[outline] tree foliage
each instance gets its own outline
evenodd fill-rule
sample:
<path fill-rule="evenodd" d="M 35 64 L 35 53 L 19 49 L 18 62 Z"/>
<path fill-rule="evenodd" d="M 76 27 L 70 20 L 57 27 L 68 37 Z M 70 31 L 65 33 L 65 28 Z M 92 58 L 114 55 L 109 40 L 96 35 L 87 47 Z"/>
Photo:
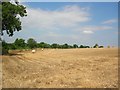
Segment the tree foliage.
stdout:
<path fill-rule="evenodd" d="M 79 48 L 84 48 L 83 44 L 82 46 L 81 44 Z"/>
<path fill-rule="evenodd" d="M 62 48 L 66 48 L 64 49 L 69 48 L 69 45 L 66 43 L 62 45 Z"/>
<path fill-rule="evenodd" d="M 4 48 L 2 48 L 2 55 L 7 54 L 8 54 L 8 45 L 3 39 L 2 44 Z"/>
<path fill-rule="evenodd" d="M 25 40 L 23 39 L 19 39 L 17 38 L 14 43 L 17 48 L 24 48 L 25 46 Z"/>
<path fill-rule="evenodd" d="M 32 38 L 31 38 L 27 40 L 28 47 L 32 49 L 33 48 L 37 47 L 37 42 Z"/>
<path fill-rule="evenodd" d="M 0 30 L 2 30 L 2 5 L 0 1 Z M 1 39 L 1 38 L 0 37 L 0 39 Z"/>
<path fill-rule="evenodd" d="M 42 42 L 40 43 L 38 43 L 37 46 L 39 48 L 50 48 L 50 44 L 49 44 Z"/>
<path fill-rule="evenodd" d="M 57 43 L 53 43 L 51 46 L 51 48 L 59 48 L 59 45 Z"/>
<path fill-rule="evenodd" d="M 96 44 L 92 47 L 94 48 L 98 48 L 99 46 L 100 45 Z"/>
<path fill-rule="evenodd" d="M 23 7 L 25 6 L 18 4 L 20 3 L 16 1 L 18 0 L 15 0 L 15 4 L 14 4 L 10 2 L 11 0 L 6 1 L 8 2 L 1 2 L 0 0 L 0 35 L 4 35 L 3 34 L 5 30 L 6 32 L 9 36 L 13 36 L 14 32 L 16 31 L 20 31 L 22 29 L 21 24 L 20 18 L 26 16 L 27 16 L 26 7 Z M 9 49 L 16 49 L 16 46 L 13 44 L 8 44 L 6 45 L 4 41 L 2 43 L 3 48 L 2 46 L 2 54 L 7 54 Z M 8 46 L 9 45 L 9 48 Z"/>
<path fill-rule="evenodd" d="M 9 2 L 2 2 L 2 26 L 1 35 L 3 35 L 3 31 L 6 31 L 9 36 L 13 36 L 13 34 L 15 31 L 19 31 L 23 28 L 21 28 L 21 24 L 20 17 L 22 17 L 27 16 L 26 7 L 25 7 L 22 5 L 17 4 L 13 4 Z"/>
<path fill-rule="evenodd" d="M 78 48 L 78 45 L 77 44 L 73 44 L 74 49 L 75 48 Z"/>
<path fill-rule="evenodd" d="M 2 42 L 4 49 L 8 50 L 9 49 L 15 50 L 16 49 L 26 49 L 41 48 L 53 48 L 57 49 L 55 48 L 62 49 L 66 49 L 75 48 L 90 48 L 90 46 L 82 45 L 81 45 L 78 47 L 78 45 L 76 44 L 70 45 L 66 43 L 61 45 L 56 43 L 50 44 L 44 42 L 36 43 L 38 42 L 34 40 L 36 39 L 30 38 L 27 40 L 27 43 L 25 43 L 25 40 L 21 38 L 19 40 L 18 38 L 13 42 L 15 43 L 7 43 L 3 40 Z M 102 48 L 104 48 L 104 46 L 102 46 L 96 47 L 99 45 L 97 44 L 96 44 L 92 47 Z"/>
<path fill-rule="evenodd" d="M 104 48 L 104 46 L 99 46 L 99 48 Z"/>

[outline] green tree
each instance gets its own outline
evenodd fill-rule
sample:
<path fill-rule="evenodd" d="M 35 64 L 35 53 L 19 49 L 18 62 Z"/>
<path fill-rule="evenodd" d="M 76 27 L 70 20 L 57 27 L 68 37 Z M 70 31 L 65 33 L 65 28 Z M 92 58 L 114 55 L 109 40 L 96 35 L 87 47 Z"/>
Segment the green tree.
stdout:
<path fill-rule="evenodd" d="M 14 43 L 10 43 L 8 44 L 9 48 L 8 46 L 9 50 L 13 50 L 18 49 L 15 45 Z"/>
<path fill-rule="evenodd" d="M 2 44 L 2 46 L 6 49 L 8 49 L 8 45 L 3 39 Z"/>
<path fill-rule="evenodd" d="M 15 31 L 19 31 L 23 28 L 21 28 L 21 24 L 20 17 L 22 17 L 27 16 L 26 7 L 22 6 L 24 5 L 19 5 L 17 1 L 16 4 L 13 4 L 9 2 L 2 2 L 2 26 L 1 35 L 3 35 L 3 31 L 6 31 L 9 36 L 13 36 L 13 34 Z"/>
<path fill-rule="evenodd" d="M 2 5 L 0 1 L 0 30 L 2 30 Z M 0 39 L 1 41 L 1 37 Z"/>
<path fill-rule="evenodd" d="M 77 44 L 73 44 L 73 48 L 78 48 L 78 45 Z"/>
<path fill-rule="evenodd" d="M 66 43 L 62 45 L 62 48 L 66 48 L 65 49 L 69 48 L 69 45 Z"/>
<path fill-rule="evenodd" d="M 44 46 L 44 48 L 50 48 L 50 44 L 45 43 Z"/>
<path fill-rule="evenodd" d="M 60 46 L 58 44 L 54 43 L 51 45 L 51 48 L 58 48 Z"/>
<path fill-rule="evenodd" d="M 2 44 L 2 54 L 8 54 L 8 45 L 3 39 Z"/>
<path fill-rule="evenodd" d="M 84 48 L 83 44 L 82 46 L 81 44 L 79 48 Z"/>
<path fill-rule="evenodd" d="M 39 42 L 41 43 L 37 43 L 37 47 L 40 48 L 44 48 L 44 42 Z"/>
<path fill-rule="evenodd" d="M 90 46 L 84 46 L 84 48 L 90 48 Z"/>
<path fill-rule="evenodd" d="M 92 47 L 94 48 L 98 48 L 99 46 L 100 45 L 96 44 Z"/>
<path fill-rule="evenodd" d="M 29 38 L 27 41 L 28 47 L 32 49 L 32 48 L 36 48 L 37 47 L 37 43 L 33 38 Z"/>
<path fill-rule="evenodd" d="M 14 43 L 17 49 L 18 48 L 25 48 L 25 40 L 23 39 L 19 39 L 17 38 Z"/>
<path fill-rule="evenodd" d="M 73 46 L 71 45 L 67 46 L 70 48 L 73 48 Z"/>
<path fill-rule="evenodd" d="M 50 45 L 46 43 L 42 42 L 40 43 L 38 43 L 37 46 L 39 48 L 50 48 Z"/>
<path fill-rule="evenodd" d="M 99 46 L 99 48 L 104 48 L 104 46 Z"/>
<path fill-rule="evenodd" d="M 9 2 L 1 2 L 0 0 L 0 35 L 4 35 L 3 34 L 5 30 L 6 32 L 9 36 L 13 36 L 13 33 L 16 31 L 18 31 L 22 29 L 21 24 L 20 17 L 22 17 L 27 16 L 26 7 L 22 6 L 24 5 L 19 5 L 19 2 L 14 2 L 17 4 L 14 4 L 10 3 L 10 0 L 7 1 Z M 4 43 L 3 41 L 2 54 L 7 54 L 8 52 L 8 48 L 7 48 L 3 46 L 4 44 Z"/>

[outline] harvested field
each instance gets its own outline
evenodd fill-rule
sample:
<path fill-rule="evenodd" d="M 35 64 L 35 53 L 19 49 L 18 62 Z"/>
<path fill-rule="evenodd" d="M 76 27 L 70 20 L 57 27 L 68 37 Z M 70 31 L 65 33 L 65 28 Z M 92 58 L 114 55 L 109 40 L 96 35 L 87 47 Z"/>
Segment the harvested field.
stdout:
<path fill-rule="evenodd" d="M 18 53 L 16 52 L 15 51 L 13 55 L 6 56 L 2 56 L 3 81 L 2 79 L 3 88 L 52 88 L 117 88 L 118 86 L 118 49 L 116 48 L 101 48 L 95 49 L 89 48 L 91 49 L 51 49 L 37 50 L 34 54 L 29 51 L 23 51 Z"/>

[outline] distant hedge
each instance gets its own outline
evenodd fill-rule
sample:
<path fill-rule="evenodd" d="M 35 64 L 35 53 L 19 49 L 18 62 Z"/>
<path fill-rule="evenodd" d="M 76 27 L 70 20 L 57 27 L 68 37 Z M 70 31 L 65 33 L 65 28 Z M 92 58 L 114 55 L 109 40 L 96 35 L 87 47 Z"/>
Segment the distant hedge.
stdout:
<path fill-rule="evenodd" d="M 43 42 L 38 42 L 33 39 L 34 38 L 30 38 L 27 40 L 27 44 L 24 39 L 18 39 L 18 38 L 12 43 L 8 43 L 3 40 L 2 43 L 2 54 L 8 54 L 8 50 L 14 50 L 18 49 L 16 50 L 21 49 L 19 50 L 23 49 L 27 49 L 38 48 L 58 48 L 62 49 L 77 48 L 104 48 L 104 46 L 100 46 L 97 44 L 96 44 L 92 47 L 84 45 L 77 46 L 79 45 L 76 44 L 70 45 L 66 43 L 61 45 L 62 44 L 58 44 L 56 43 L 50 44 Z"/>

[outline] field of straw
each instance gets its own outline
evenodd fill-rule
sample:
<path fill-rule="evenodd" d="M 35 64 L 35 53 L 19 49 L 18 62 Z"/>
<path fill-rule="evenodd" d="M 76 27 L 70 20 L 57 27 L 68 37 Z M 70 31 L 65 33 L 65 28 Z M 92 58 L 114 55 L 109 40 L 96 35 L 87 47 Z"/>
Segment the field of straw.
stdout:
<path fill-rule="evenodd" d="M 19 52 L 17 51 L 13 51 L 14 54 L 8 55 L 3 55 L 2 58 L 2 76 L 3 74 L 2 81 L 2 87 L 5 88 L 117 88 L 118 86 L 118 49 L 116 48 L 91 48 L 89 49 L 43 49 L 45 50 L 38 49 L 34 54 L 30 51 L 23 51 Z"/>

